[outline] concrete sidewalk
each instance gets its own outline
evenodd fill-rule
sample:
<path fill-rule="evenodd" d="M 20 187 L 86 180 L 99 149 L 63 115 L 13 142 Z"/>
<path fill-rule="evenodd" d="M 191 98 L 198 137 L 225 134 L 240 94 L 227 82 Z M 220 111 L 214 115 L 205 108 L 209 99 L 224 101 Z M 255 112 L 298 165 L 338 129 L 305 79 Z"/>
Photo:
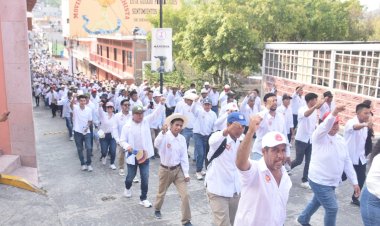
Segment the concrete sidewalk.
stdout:
<path fill-rule="evenodd" d="M 140 183 L 132 185 L 132 198 L 128 199 L 122 196 L 124 188 L 124 177 L 119 176 L 117 170 L 113 171 L 108 166 L 103 166 L 99 160 L 100 152 L 94 148 L 93 166 L 94 172 L 81 172 L 74 142 L 69 141 L 67 134 L 64 120 L 59 118 L 51 118 L 50 111 L 42 107 L 34 108 L 34 113 L 40 185 L 48 192 L 47 197 L 0 184 L 0 225 L 128 225 L 132 226 L 139 225 L 180 225 L 180 199 L 173 185 L 168 190 L 162 210 L 163 219 L 157 220 L 153 217 L 154 208 L 147 209 L 139 205 Z M 190 195 L 190 202 L 192 214 L 192 224 L 202 226 L 212 225 L 212 217 L 206 197 L 203 181 L 196 181 L 195 176 L 195 167 L 191 160 L 190 167 L 190 174 L 192 178 L 188 188 Z M 307 204 L 313 193 L 304 189 L 299 185 L 303 167 L 302 165 L 294 169 L 292 178 L 293 184 L 289 199 L 286 225 L 295 226 L 294 220 Z M 352 186 L 346 182 L 336 190 L 339 203 L 337 225 L 356 226 L 362 225 L 359 208 L 350 204 L 350 199 L 352 192 Z M 148 198 L 153 204 L 158 188 L 157 175 L 159 160 L 151 160 Z M 312 219 L 311 224 L 315 226 L 323 225 L 323 209 L 319 209 Z"/>

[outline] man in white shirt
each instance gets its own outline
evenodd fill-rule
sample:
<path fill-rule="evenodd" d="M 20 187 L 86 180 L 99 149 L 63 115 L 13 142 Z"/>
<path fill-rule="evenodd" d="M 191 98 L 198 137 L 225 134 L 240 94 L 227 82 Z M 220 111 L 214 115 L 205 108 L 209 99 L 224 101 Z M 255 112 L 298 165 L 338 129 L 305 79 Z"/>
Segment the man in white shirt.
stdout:
<path fill-rule="evenodd" d="M 251 115 L 254 115 L 258 113 L 257 109 L 254 107 L 256 96 L 252 93 L 248 95 L 243 99 L 243 100 L 240 107 L 240 112 L 244 115 L 247 122 L 248 125 L 249 123 L 249 119 Z M 247 129 L 249 127 L 246 127 L 246 131 Z"/>
<path fill-rule="evenodd" d="M 183 225 L 190 226 L 191 214 L 189 201 L 189 197 L 187 189 L 187 184 L 190 180 L 189 173 L 189 164 L 187 154 L 187 150 L 185 138 L 180 133 L 180 132 L 187 122 L 187 118 L 184 116 L 177 113 L 174 113 L 165 120 L 165 124 L 162 128 L 162 130 L 154 141 L 154 146 L 159 149 L 160 157 L 160 165 L 158 173 L 159 183 L 156 201 L 154 205 L 155 211 L 155 216 L 157 219 L 161 219 L 161 208 L 164 201 L 165 195 L 170 185 L 173 183 L 176 187 L 181 199 L 181 207 L 182 217 L 181 222 Z"/>
<path fill-rule="evenodd" d="M 130 108 L 132 109 L 136 106 L 143 106 L 143 104 L 140 99 L 139 100 L 138 94 L 136 90 L 132 90 L 129 95 L 130 95 Z"/>
<path fill-rule="evenodd" d="M 338 205 L 336 199 L 335 188 L 339 185 L 343 171 L 347 174 L 354 187 L 355 193 L 355 197 L 359 197 L 360 193 L 360 190 L 354 169 L 352 165 L 344 138 L 338 134 L 339 130 L 339 119 L 338 114 L 345 110 L 344 104 L 336 107 L 332 113 L 326 113 L 323 117 L 323 122 L 317 127 L 312 136 L 313 148 L 309 174 L 309 183 L 313 191 L 314 196 L 305 209 L 297 219 L 298 223 L 302 225 L 310 225 L 309 223 L 312 216 L 318 209 L 321 205 L 325 209 L 324 224 L 326 226 L 335 226 L 338 209 Z"/>
<path fill-rule="evenodd" d="M 294 128 L 297 128 L 298 124 L 298 114 L 299 108 L 305 105 L 306 105 L 305 100 L 302 95 L 303 95 L 303 87 L 305 86 L 301 85 L 303 86 L 296 87 L 296 91 L 293 93 L 292 98 L 291 104 L 293 115 Z"/>
<path fill-rule="evenodd" d="M 368 132 L 368 127 L 372 127 L 372 122 L 368 122 L 371 115 L 370 108 L 371 107 L 367 105 L 362 103 L 356 106 L 356 116 L 352 119 L 348 120 L 345 126 L 344 136 L 346 141 L 349 152 L 350 157 L 357 175 L 357 181 L 358 179 L 360 189 L 362 189 L 365 181 L 366 175 L 366 170 L 367 162 L 365 154 L 365 143 L 367 138 Z M 359 206 L 361 205 L 358 199 L 354 194 L 352 197 L 352 204 Z"/>
<path fill-rule="evenodd" d="M 227 83 L 224 87 L 224 90 L 220 93 L 219 100 L 220 104 L 223 105 L 226 103 L 227 99 L 227 95 L 231 90 L 229 85 Z"/>
<path fill-rule="evenodd" d="M 294 135 L 294 128 L 293 119 L 292 110 L 290 106 L 290 100 L 293 98 L 285 93 L 282 97 L 282 105 L 277 108 L 277 113 L 281 114 L 284 116 L 286 128 L 287 135 L 289 144 L 290 144 L 292 139 Z"/>
<path fill-rule="evenodd" d="M 211 110 L 215 112 L 218 117 L 218 108 L 219 96 L 219 92 L 217 90 L 215 85 L 211 85 L 211 89 L 210 87 L 208 96 L 211 100 L 212 102 L 212 106 Z"/>
<path fill-rule="evenodd" d="M 209 140 L 210 149 L 207 158 L 209 163 L 205 180 L 206 190 L 212 212 L 214 219 L 214 224 L 218 226 L 228 226 L 233 225 L 240 196 L 240 184 L 238 172 L 235 163 L 237 151 L 241 141 L 243 132 L 246 125 L 246 121 L 243 114 L 237 112 L 233 112 L 228 115 L 227 122 L 227 128 L 221 131 L 218 131 L 212 134 Z M 220 150 L 223 151 L 218 156 L 214 155 Z"/>
<path fill-rule="evenodd" d="M 121 108 L 121 111 L 115 114 L 115 118 L 116 126 L 115 125 L 114 129 L 118 130 L 113 132 L 115 133 L 113 133 L 115 137 L 114 138 L 117 144 L 118 159 L 119 175 L 124 176 L 125 174 L 124 168 L 125 166 L 125 153 L 123 149 L 120 145 L 120 137 L 123 126 L 131 119 L 131 115 L 129 114 L 129 110 L 130 104 L 128 99 L 123 99 L 120 104 Z"/>
<path fill-rule="evenodd" d="M 335 102 L 333 102 L 333 96 L 331 92 L 329 91 L 327 91 L 323 93 L 324 98 L 326 98 L 326 100 L 324 104 L 323 104 L 319 110 L 319 122 L 322 122 L 322 118 L 324 114 L 328 112 L 332 112 L 335 108 Z"/>
<path fill-rule="evenodd" d="M 140 169 L 141 183 L 141 187 L 140 204 L 147 208 L 151 207 L 153 205 L 147 200 L 149 173 L 149 160 L 154 154 L 154 150 L 152 142 L 149 124 L 164 111 L 165 98 L 161 98 L 161 105 L 158 106 L 152 114 L 144 117 L 144 108 L 141 106 L 135 106 L 132 110 L 132 120 L 129 120 L 127 124 L 123 126 L 120 138 L 120 144 L 127 153 L 126 158 L 128 172 L 125 181 L 125 188 L 124 195 L 129 199 L 132 195 L 131 189 L 133 180 L 135 178 L 138 168 Z M 142 158 L 142 162 L 138 160 Z"/>
<path fill-rule="evenodd" d="M 166 110 L 166 116 L 168 116 L 172 114 L 174 112 L 177 105 L 181 100 L 182 99 L 178 91 L 178 87 L 174 86 L 173 86 L 171 90 L 169 90 L 167 95 Z"/>
<path fill-rule="evenodd" d="M 153 144 L 155 139 L 156 138 L 160 131 L 164 123 L 165 117 L 165 112 L 163 111 L 160 116 L 156 117 L 154 121 L 150 123 L 150 128 L 152 139 Z M 159 92 L 154 92 L 152 102 L 148 105 L 145 107 L 149 108 L 145 111 L 146 115 L 148 115 L 152 113 L 158 106 L 160 104 L 160 100 L 162 96 L 163 95 Z M 154 155 L 152 158 L 152 159 L 159 158 L 160 156 L 157 148 L 155 146 L 154 148 Z"/>
<path fill-rule="evenodd" d="M 40 97 L 42 93 L 42 90 L 39 85 L 36 85 L 35 89 L 34 87 L 34 94 L 36 105 L 36 107 L 39 107 Z"/>
<path fill-rule="evenodd" d="M 215 112 L 211 111 L 211 101 L 209 98 L 205 98 L 201 107 L 197 101 L 192 107 L 192 111 L 195 117 L 194 125 L 193 129 L 194 141 L 194 153 L 196 161 L 196 176 L 198 180 L 202 180 L 204 175 L 207 174 L 203 170 L 203 166 L 205 162 L 206 154 L 208 151 L 208 139 L 210 135 L 213 131 L 213 127 L 215 122 L 217 118 Z"/>
<path fill-rule="evenodd" d="M 279 132 L 283 134 L 287 134 L 286 131 L 285 120 L 282 114 L 279 114 L 276 112 L 277 108 L 277 98 L 275 94 L 271 93 L 267 93 L 263 98 L 265 105 L 265 109 L 257 114 L 262 120 L 259 125 L 256 131 L 256 138 L 253 145 L 252 152 L 252 160 L 260 160 L 262 157 L 262 140 L 266 133 L 273 131 Z M 287 159 L 286 157 L 287 162 L 290 162 L 290 148 L 286 145 L 287 153 Z"/>
<path fill-rule="evenodd" d="M 286 216 L 286 207 L 292 183 L 283 165 L 287 156 L 286 152 L 288 144 L 286 137 L 281 132 L 273 131 L 266 133 L 261 142 L 263 157 L 259 161 L 249 160 L 252 144 L 251 138 L 259 126 L 261 119 L 259 115 L 251 117 L 248 131 L 238 150 L 236 160 L 236 165 L 240 172 L 241 190 L 241 197 L 235 218 L 234 225 L 255 226 L 279 226 L 285 224 Z"/>
<path fill-rule="evenodd" d="M 81 165 L 83 171 L 88 170 L 90 173 L 93 169 L 91 163 L 92 148 L 91 141 L 91 134 L 89 128 L 92 123 L 92 114 L 91 109 L 86 106 L 87 99 L 85 95 L 80 95 L 76 98 L 79 102 L 79 105 L 74 105 L 75 97 L 71 100 L 70 108 L 72 109 L 73 113 L 73 124 L 74 138 L 77 149 L 78 154 Z M 83 155 L 83 143 L 85 144 L 86 152 L 86 163 Z"/>
<path fill-rule="evenodd" d="M 316 109 L 319 109 L 322 105 L 324 103 L 325 99 L 318 100 L 318 95 L 314 93 L 308 93 L 305 98 L 307 105 L 300 107 L 297 115 L 298 117 L 298 127 L 295 139 L 296 159 L 291 162 L 291 167 L 292 169 L 302 163 L 305 156 L 305 163 L 304 167 L 302 180 L 301 187 L 308 189 L 311 189 L 308 183 L 308 173 L 311 155 L 312 148 L 311 137 L 317 125 L 318 121 L 317 113 Z"/>
<path fill-rule="evenodd" d="M 181 134 L 185 137 L 187 145 L 187 149 L 189 147 L 189 143 L 192 136 L 193 138 L 193 133 L 194 115 L 192 111 L 191 112 L 191 107 L 193 103 L 197 98 L 198 100 L 198 95 L 190 92 L 183 97 L 183 101 L 179 102 L 176 106 L 174 111 L 175 113 L 179 113 L 186 116 L 188 119 L 188 123 L 186 127 L 182 130 Z"/>

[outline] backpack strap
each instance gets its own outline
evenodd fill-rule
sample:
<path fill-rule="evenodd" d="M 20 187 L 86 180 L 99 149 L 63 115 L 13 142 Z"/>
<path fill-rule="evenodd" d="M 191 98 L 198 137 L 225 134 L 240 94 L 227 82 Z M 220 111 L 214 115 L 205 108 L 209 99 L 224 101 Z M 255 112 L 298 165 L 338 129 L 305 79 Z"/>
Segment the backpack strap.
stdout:
<path fill-rule="evenodd" d="M 226 147 L 227 142 L 227 138 L 225 138 L 222 142 L 218 148 L 214 153 L 210 159 L 210 160 L 206 162 L 206 169 L 207 169 L 209 165 L 214 159 L 218 157 L 222 154 Z"/>

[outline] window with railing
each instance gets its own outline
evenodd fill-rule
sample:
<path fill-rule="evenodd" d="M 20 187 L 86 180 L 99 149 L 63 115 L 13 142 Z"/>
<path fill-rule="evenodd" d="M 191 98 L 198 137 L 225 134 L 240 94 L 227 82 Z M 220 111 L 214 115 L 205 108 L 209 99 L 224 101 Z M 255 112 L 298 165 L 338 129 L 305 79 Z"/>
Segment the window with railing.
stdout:
<path fill-rule="evenodd" d="M 127 51 L 127 66 L 132 67 L 132 52 L 131 51 Z"/>
<path fill-rule="evenodd" d="M 335 66 L 334 82 L 333 87 L 339 89 L 348 91 L 353 92 L 364 95 L 380 98 L 380 88 L 379 69 L 380 51 L 336 51 Z"/>

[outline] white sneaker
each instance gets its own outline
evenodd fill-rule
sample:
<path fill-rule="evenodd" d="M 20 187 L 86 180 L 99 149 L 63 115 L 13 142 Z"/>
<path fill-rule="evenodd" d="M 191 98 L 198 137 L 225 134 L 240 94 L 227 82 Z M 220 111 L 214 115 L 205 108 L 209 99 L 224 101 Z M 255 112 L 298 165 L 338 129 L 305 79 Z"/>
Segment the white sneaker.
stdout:
<path fill-rule="evenodd" d="M 125 174 L 124 169 L 119 169 L 119 175 L 121 176 L 125 176 Z"/>
<path fill-rule="evenodd" d="M 123 195 L 128 198 L 130 198 L 132 196 L 131 189 L 127 189 L 125 188 Z"/>
<path fill-rule="evenodd" d="M 82 165 L 81 168 L 82 171 L 86 171 L 87 170 L 87 166 L 86 165 Z"/>
<path fill-rule="evenodd" d="M 74 138 L 72 137 L 70 137 L 70 141 L 74 141 Z"/>
<path fill-rule="evenodd" d="M 308 189 L 311 190 L 311 188 L 308 182 L 303 182 L 300 184 L 302 188 Z"/>
<path fill-rule="evenodd" d="M 106 165 L 106 159 L 107 158 L 103 157 L 101 159 L 103 165 Z"/>
<path fill-rule="evenodd" d="M 90 165 L 87 167 L 89 172 L 92 172 L 93 170 L 92 166 Z"/>
<path fill-rule="evenodd" d="M 152 207 L 152 204 L 147 200 L 143 200 L 142 202 L 141 200 L 139 204 L 144 206 L 144 207 L 148 208 Z"/>
<path fill-rule="evenodd" d="M 139 181 L 138 177 L 136 177 L 133 179 L 133 183 L 139 183 Z"/>
<path fill-rule="evenodd" d="M 203 177 L 201 172 L 196 172 L 196 176 L 197 180 L 203 180 Z"/>
<path fill-rule="evenodd" d="M 206 171 L 201 171 L 201 175 L 204 176 L 206 175 Z"/>
<path fill-rule="evenodd" d="M 112 170 L 116 170 L 116 166 L 113 164 L 111 164 L 110 167 Z"/>

